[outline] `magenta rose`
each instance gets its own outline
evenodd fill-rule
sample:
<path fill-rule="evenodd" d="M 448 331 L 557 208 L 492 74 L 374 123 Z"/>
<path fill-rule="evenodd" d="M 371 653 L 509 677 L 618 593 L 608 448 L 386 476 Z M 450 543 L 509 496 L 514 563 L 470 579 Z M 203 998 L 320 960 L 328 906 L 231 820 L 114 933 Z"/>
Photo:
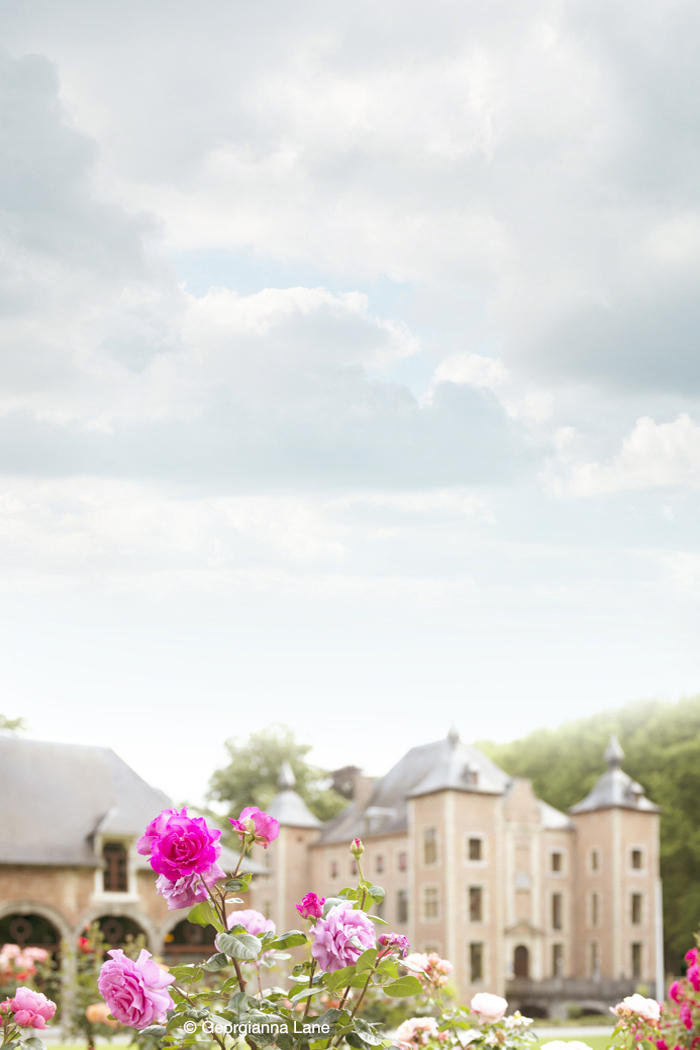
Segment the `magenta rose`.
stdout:
<path fill-rule="evenodd" d="M 299 914 L 305 919 L 314 918 L 320 918 L 323 913 L 323 906 L 325 902 L 325 898 L 319 898 L 315 893 L 311 892 L 305 895 L 300 904 L 296 904 L 295 906 Z"/>
<path fill-rule="evenodd" d="M 221 878 L 225 877 L 225 873 L 216 861 L 208 871 L 183 876 L 175 881 L 169 879 L 164 875 L 160 875 L 156 881 L 157 892 L 166 899 L 169 910 L 189 908 L 208 899 L 208 895 L 203 882 L 210 888 Z"/>
<path fill-rule="evenodd" d="M 121 949 L 114 949 L 107 952 L 112 958 L 103 963 L 98 980 L 98 988 L 115 1018 L 125 1025 L 139 1029 L 143 1029 L 156 1022 L 163 1023 L 166 1018 L 166 1011 L 174 1007 L 174 1002 L 166 988 L 176 980 L 155 962 L 149 952 L 143 949 L 135 962 L 128 958 Z"/>
<path fill-rule="evenodd" d="M 168 809 L 163 811 L 148 825 L 144 834 L 137 842 L 136 848 L 138 853 L 149 857 L 153 851 L 153 842 L 165 832 L 169 820 L 173 817 L 187 817 L 187 811 L 184 807 L 181 811 L 176 809 Z"/>
<path fill-rule="evenodd" d="M 241 837 L 252 836 L 255 842 L 261 844 L 266 848 L 270 842 L 276 839 L 279 834 L 280 825 L 278 821 L 256 807 L 246 807 L 240 814 L 238 819 L 229 818 L 235 830 Z"/>
<path fill-rule="evenodd" d="M 679 1016 L 682 1023 L 686 1028 L 687 1030 L 691 1030 L 693 1026 L 691 1007 L 688 1003 L 683 1003 L 680 1008 Z"/>
<path fill-rule="evenodd" d="M 325 918 L 320 918 L 313 928 L 313 937 L 312 954 L 319 963 L 322 969 L 332 972 L 349 965 L 353 965 L 365 950 L 376 947 L 376 936 L 372 922 L 364 912 L 353 909 L 351 902 L 344 902 L 331 908 Z"/>
<path fill-rule="evenodd" d="M 13 1011 L 15 1023 L 21 1027 L 29 1027 L 37 1029 L 47 1029 L 46 1021 L 54 1017 L 57 1005 L 43 994 L 22 986 L 17 988 L 14 998 L 8 1001 L 9 1008 Z"/>
<path fill-rule="evenodd" d="M 265 918 L 263 914 L 253 909 L 244 909 L 230 913 L 228 920 L 228 925 L 229 929 L 237 925 L 241 925 L 245 927 L 248 932 L 254 935 L 263 934 L 270 931 L 276 932 L 276 925 L 273 920 Z"/>
<path fill-rule="evenodd" d="M 686 975 L 688 980 L 696 992 L 700 990 L 700 965 L 696 964 L 689 968 Z"/>
<path fill-rule="evenodd" d="M 175 883 L 184 876 L 209 871 L 220 855 L 221 847 L 217 841 L 221 835 L 221 831 L 209 829 L 204 818 L 190 818 L 184 807 L 181 812 L 171 810 L 162 812 L 149 826 L 139 844 L 144 850 L 150 841 L 152 855 L 150 862 L 153 870 Z"/>

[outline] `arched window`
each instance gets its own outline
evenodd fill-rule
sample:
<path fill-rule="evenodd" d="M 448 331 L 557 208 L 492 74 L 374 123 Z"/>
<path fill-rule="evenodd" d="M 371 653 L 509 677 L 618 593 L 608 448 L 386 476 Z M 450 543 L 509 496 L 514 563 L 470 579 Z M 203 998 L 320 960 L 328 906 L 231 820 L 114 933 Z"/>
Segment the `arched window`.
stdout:
<path fill-rule="evenodd" d="M 515 948 L 514 955 L 514 976 L 517 978 L 529 978 L 529 950 L 525 945 L 520 945 Z"/>
<path fill-rule="evenodd" d="M 103 873 L 103 888 L 105 892 L 127 892 L 128 886 L 127 852 L 123 844 L 116 842 L 104 844 L 103 851 L 104 868 Z"/>
<path fill-rule="evenodd" d="M 164 953 L 178 962 L 182 961 L 182 957 L 191 955 L 200 958 L 210 955 L 214 949 L 216 931 L 213 926 L 204 927 L 190 923 L 185 919 L 178 923 L 165 938 Z"/>
<path fill-rule="evenodd" d="M 102 916 L 97 921 L 101 931 L 107 943 L 113 948 L 120 947 L 140 936 L 145 936 L 145 932 L 135 921 L 125 916 Z"/>

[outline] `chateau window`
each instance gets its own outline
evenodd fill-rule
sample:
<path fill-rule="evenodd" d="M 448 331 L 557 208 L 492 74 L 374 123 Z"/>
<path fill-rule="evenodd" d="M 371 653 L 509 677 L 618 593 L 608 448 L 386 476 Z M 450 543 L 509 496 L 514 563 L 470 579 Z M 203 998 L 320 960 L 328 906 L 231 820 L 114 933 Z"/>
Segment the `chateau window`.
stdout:
<path fill-rule="evenodd" d="M 600 975 L 600 970 L 599 947 L 597 942 L 590 942 L 590 957 L 591 977 L 597 979 Z"/>
<path fill-rule="evenodd" d="M 642 921 L 642 895 L 639 893 L 633 893 L 631 896 L 631 923 L 635 925 L 641 925 Z"/>
<path fill-rule="evenodd" d="M 438 917 L 438 891 L 437 887 L 425 887 L 423 893 L 423 910 L 425 919 L 434 919 Z"/>
<path fill-rule="evenodd" d="M 427 866 L 437 863 L 437 832 L 435 828 L 425 828 L 423 835 L 423 842 L 424 862 Z"/>
<path fill-rule="evenodd" d="M 554 893 L 551 898 L 552 912 L 552 928 L 560 931 L 563 927 L 563 905 L 562 894 L 558 893 Z"/>
<path fill-rule="evenodd" d="M 483 892 L 482 887 L 473 886 L 469 888 L 469 914 L 471 922 L 481 922 L 483 918 Z"/>
<path fill-rule="evenodd" d="M 330 864 L 330 874 L 331 878 L 337 878 L 339 871 L 338 866 L 338 862 L 334 860 Z"/>
<path fill-rule="evenodd" d="M 105 892 L 127 892 L 128 886 L 127 853 L 123 843 L 106 843 L 103 848 L 104 869 L 103 874 L 103 888 Z"/>
<path fill-rule="evenodd" d="M 590 901 L 590 912 L 591 926 L 597 927 L 599 923 L 599 893 L 592 893 Z"/>
<path fill-rule="evenodd" d="M 405 889 L 399 889 L 397 896 L 397 922 L 403 924 L 408 923 L 408 891 Z"/>
<path fill-rule="evenodd" d="M 631 865 L 632 869 L 637 870 L 642 870 L 643 866 L 643 854 L 642 850 L 638 849 L 633 849 L 631 852 Z"/>
<path fill-rule="evenodd" d="M 377 854 L 375 861 L 375 869 L 378 874 L 384 872 L 385 865 L 384 854 Z"/>
<path fill-rule="evenodd" d="M 406 871 L 408 868 L 408 854 L 405 852 L 400 852 L 398 856 L 398 871 Z"/>
<path fill-rule="evenodd" d="M 563 870 L 563 854 L 560 852 L 551 852 L 551 872 L 561 873 Z"/>
<path fill-rule="evenodd" d="M 470 837 L 468 840 L 468 857 L 469 861 L 481 861 L 483 858 L 483 846 L 482 839 L 477 837 Z"/>
<path fill-rule="evenodd" d="M 554 944 L 552 947 L 552 977 L 563 977 L 564 946 L 562 944 Z"/>
<path fill-rule="evenodd" d="M 590 854 L 590 865 L 591 871 L 597 873 L 600 869 L 600 861 L 599 854 L 598 850 L 593 849 Z"/>
<path fill-rule="evenodd" d="M 631 949 L 632 978 L 639 981 L 642 976 L 642 943 L 632 943 Z"/>
<path fill-rule="evenodd" d="M 471 942 L 469 948 L 470 982 L 473 984 L 483 980 L 483 976 L 484 946 L 482 942 Z"/>

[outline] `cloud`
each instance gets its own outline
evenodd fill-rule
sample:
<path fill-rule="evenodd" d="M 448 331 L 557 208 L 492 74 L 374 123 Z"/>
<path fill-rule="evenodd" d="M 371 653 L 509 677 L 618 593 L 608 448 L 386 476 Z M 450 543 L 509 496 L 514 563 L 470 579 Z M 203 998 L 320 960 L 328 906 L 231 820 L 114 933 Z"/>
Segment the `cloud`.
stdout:
<path fill-rule="evenodd" d="M 623 439 L 621 451 L 606 462 L 570 462 L 564 479 L 557 482 L 558 490 L 576 498 L 593 497 L 623 492 L 660 488 L 700 488 L 700 425 L 694 422 L 687 413 L 682 413 L 674 422 L 657 424 L 652 418 L 645 417 L 638 419 L 632 431 Z M 568 449 L 577 437 L 571 432 L 564 432 L 559 437 L 560 457 L 566 462 Z"/>

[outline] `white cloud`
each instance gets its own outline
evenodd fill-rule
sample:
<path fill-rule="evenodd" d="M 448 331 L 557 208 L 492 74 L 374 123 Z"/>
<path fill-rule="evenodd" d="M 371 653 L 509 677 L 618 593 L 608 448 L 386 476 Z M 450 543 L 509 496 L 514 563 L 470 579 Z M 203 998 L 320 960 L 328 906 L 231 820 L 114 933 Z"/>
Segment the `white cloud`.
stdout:
<path fill-rule="evenodd" d="M 564 476 L 559 479 L 560 490 L 573 497 L 584 498 L 630 491 L 660 488 L 700 488 L 700 425 L 694 422 L 687 413 L 682 413 L 674 422 L 657 424 L 650 416 L 638 419 L 632 431 L 623 439 L 621 451 L 606 462 L 570 462 Z M 571 458 L 570 450 L 576 439 L 575 433 L 569 429 L 559 435 L 560 458 Z"/>

